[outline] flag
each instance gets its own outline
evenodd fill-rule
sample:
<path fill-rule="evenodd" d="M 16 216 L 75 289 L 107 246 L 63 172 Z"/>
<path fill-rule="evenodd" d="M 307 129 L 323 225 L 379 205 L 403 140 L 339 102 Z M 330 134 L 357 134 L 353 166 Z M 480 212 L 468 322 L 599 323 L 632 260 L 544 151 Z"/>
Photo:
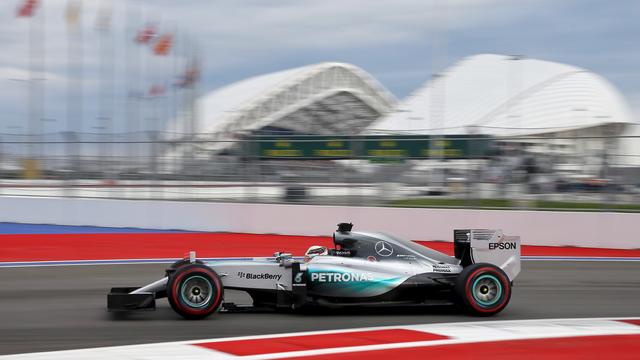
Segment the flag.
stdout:
<path fill-rule="evenodd" d="M 29 17 L 33 16 L 35 9 L 38 5 L 38 1 L 36 0 L 25 0 L 23 4 L 22 5 L 18 7 L 17 14 L 18 17 Z"/>
<path fill-rule="evenodd" d="M 187 68 L 181 78 L 176 85 L 183 88 L 188 87 L 192 85 L 197 82 L 200 77 L 200 69 L 199 62 L 195 58 Z"/>
<path fill-rule="evenodd" d="M 140 44 L 146 44 L 150 43 L 152 39 L 156 36 L 156 28 L 154 24 L 147 24 L 144 28 L 139 31 L 135 39 L 136 42 Z"/>
<path fill-rule="evenodd" d="M 167 55 L 170 51 L 172 44 L 172 35 L 168 34 L 164 34 L 166 35 L 162 35 L 156 43 L 153 50 L 156 55 L 162 56 Z"/>
<path fill-rule="evenodd" d="M 97 30 L 101 31 L 105 31 L 109 29 L 111 25 L 112 9 L 110 5 L 104 5 L 104 2 L 98 10 L 97 16 L 96 17 L 96 21 L 95 25 Z"/>
<path fill-rule="evenodd" d="M 153 84 L 149 89 L 149 96 L 159 96 L 164 95 L 166 89 L 165 88 L 164 84 Z"/>
<path fill-rule="evenodd" d="M 65 13 L 65 20 L 69 26 L 74 26 L 77 24 L 80 17 L 81 9 L 81 1 L 77 0 L 69 0 L 67 3 L 67 7 Z"/>
<path fill-rule="evenodd" d="M 127 96 L 130 98 L 138 99 L 143 98 L 144 94 L 144 92 L 139 90 L 134 89 L 130 89 L 132 90 L 129 90 Z"/>

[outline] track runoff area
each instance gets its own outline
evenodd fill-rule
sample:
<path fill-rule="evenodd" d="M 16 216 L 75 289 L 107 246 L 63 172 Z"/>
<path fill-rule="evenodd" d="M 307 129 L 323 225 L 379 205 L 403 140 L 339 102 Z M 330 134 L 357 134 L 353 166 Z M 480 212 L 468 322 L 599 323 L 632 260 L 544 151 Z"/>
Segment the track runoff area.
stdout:
<path fill-rule="evenodd" d="M 0 358 L 31 359 L 154 359 L 175 358 L 188 359 L 227 358 L 257 359 L 300 358 L 336 359 L 423 358 L 431 355 L 465 359 L 480 354 L 499 359 L 523 358 L 580 359 L 613 357 L 635 359 L 640 352 L 640 313 L 637 306 L 640 295 L 640 250 L 628 250 L 523 246 L 523 270 L 509 308 L 494 318 L 473 318 L 446 310 L 404 314 L 386 310 L 387 314 L 351 314 L 343 311 L 336 315 L 246 314 L 222 314 L 203 321 L 184 321 L 168 310 L 145 314 L 132 320 L 109 317 L 104 309 L 109 282 L 123 282 L 122 277 L 130 277 L 132 286 L 154 279 L 153 274 L 192 249 L 202 258 L 270 256 L 275 250 L 285 250 L 301 256 L 310 245 L 332 245 L 329 237 L 240 234 L 16 224 L 0 224 L 0 283 L 0 310 L 3 320 L 0 326 Z M 451 254 L 452 243 L 424 241 L 429 247 Z"/>

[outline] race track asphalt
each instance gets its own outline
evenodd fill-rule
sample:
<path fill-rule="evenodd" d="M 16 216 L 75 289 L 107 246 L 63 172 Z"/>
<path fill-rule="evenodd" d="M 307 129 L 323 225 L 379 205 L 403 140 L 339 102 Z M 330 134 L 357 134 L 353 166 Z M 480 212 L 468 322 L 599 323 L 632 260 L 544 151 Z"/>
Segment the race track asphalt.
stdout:
<path fill-rule="evenodd" d="M 456 313 L 453 309 L 439 307 L 416 311 L 383 310 L 313 314 L 283 313 L 250 313 L 218 314 L 202 321 L 185 321 L 172 311 L 165 299 L 159 300 L 157 311 L 117 316 L 106 312 L 106 293 L 111 286 L 142 285 L 157 279 L 163 274 L 164 265 L 119 265 L 13 268 L 0 268 L 0 354 L 8 354 L 142 343 L 304 331 L 407 324 L 488 320 Z M 505 311 L 490 319 L 497 320 L 547 318 L 610 317 L 640 316 L 640 262 L 562 262 L 530 261 L 523 263 L 522 273 L 516 280 L 510 305 Z"/>

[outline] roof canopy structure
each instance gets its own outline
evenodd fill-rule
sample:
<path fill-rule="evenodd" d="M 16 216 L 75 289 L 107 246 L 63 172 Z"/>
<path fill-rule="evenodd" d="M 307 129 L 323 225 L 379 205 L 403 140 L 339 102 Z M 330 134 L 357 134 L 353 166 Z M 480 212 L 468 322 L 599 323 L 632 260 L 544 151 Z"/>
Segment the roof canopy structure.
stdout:
<path fill-rule="evenodd" d="M 398 101 L 371 76 L 360 68 L 345 63 L 321 63 L 250 78 L 224 87 L 211 92 L 199 99 L 197 104 L 200 122 L 198 132 L 222 134 L 224 136 L 240 132 L 319 134 L 347 134 L 361 131 L 379 117 L 389 111 Z"/>
<path fill-rule="evenodd" d="M 370 126 L 369 132 L 428 134 L 433 133 L 457 134 L 480 133 L 501 136 L 539 134 L 588 128 L 609 124 L 627 124 L 632 122 L 630 111 L 618 91 L 600 76 L 578 67 L 552 62 L 502 55 L 482 54 L 463 59 L 413 93 L 395 111 Z"/>

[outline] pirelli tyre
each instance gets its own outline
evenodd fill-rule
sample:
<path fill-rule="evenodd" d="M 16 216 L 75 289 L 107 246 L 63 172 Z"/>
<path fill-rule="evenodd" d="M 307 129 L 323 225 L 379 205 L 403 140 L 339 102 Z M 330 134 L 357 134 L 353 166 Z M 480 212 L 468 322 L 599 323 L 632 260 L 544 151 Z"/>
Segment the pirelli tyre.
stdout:
<path fill-rule="evenodd" d="M 214 313 L 220 308 L 224 295 L 224 291 L 221 280 L 215 271 L 205 265 L 199 264 L 191 264 L 178 267 L 169 277 L 166 290 L 169 303 L 176 312 L 187 319 L 202 319 Z"/>
<path fill-rule="evenodd" d="M 460 274 L 456 282 L 455 289 L 460 305 L 468 312 L 474 315 L 481 316 L 488 316 L 496 314 L 503 310 L 509 302 L 511 295 L 511 283 L 508 277 L 502 269 L 490 264 L 478 263 L 466 267 Z"/>
<path fill-rule="evenodd" d="M 193 263 L 188 259 L 183 259 L 176 261 L 173 263 L 165 270 L 166 276 L 170 276 L 173 273 L 179 268 Z M 204 262 L 196 259 L 194 263 L 200 264 L 204 264 Z"/>

